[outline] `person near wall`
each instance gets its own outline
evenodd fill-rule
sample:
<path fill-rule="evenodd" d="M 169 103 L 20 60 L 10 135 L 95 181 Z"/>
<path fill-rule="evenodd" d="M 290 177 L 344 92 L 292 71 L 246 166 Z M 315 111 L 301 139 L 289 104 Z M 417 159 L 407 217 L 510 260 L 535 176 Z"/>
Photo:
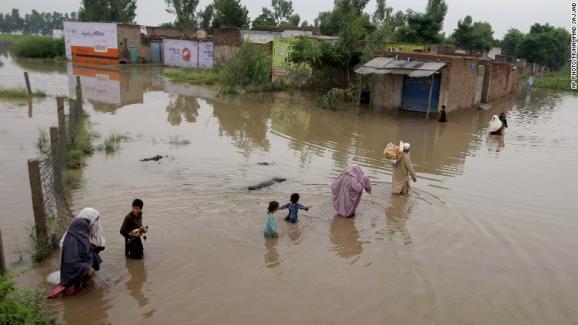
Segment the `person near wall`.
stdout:
<path fill-rule="evenodd" d="M 414 171 L 409 153 L 410 149 L 410 143 L 403 143 L 403 151 L 402 151 L 399 158 L 393 166 L 392 181 L 392 194 L 407 194 L 410 189 L 410 176 L 414 183 L 417 181 L 417 177 Z"/>

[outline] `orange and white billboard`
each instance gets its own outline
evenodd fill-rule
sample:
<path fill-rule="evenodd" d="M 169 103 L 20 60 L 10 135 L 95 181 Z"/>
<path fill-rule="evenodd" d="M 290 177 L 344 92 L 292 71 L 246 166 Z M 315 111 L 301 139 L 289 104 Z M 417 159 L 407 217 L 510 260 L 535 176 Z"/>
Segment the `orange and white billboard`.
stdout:
<path fill-rule="evenodd" d="M 66 51 L 67 58 L 75 62 L 97 63 L 106 64 L 119 64 L 119 55 L 117 31 L 117 27 L 116 23 L 69 22 L 64 22 L 64 31 Z"/>

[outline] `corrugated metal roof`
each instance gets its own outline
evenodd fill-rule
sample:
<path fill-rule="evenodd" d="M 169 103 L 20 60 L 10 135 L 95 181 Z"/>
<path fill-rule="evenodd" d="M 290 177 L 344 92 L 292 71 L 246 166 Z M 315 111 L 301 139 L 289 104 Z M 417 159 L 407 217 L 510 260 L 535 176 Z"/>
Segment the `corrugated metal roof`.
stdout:
<path fill-rule="evenodd" d="M 376 57 L 365 64 L 359 67 L 355 71 L 356 73 L 364 75 L 369 74 L 381 74 L 379 75 L 390 74 L 407 75 L 410 77 L 426 77 L 435 73 L 445 66 L 446 62 L 431 61 L 413 60 L 409 61 L 405 60 L 396 60 L 392 58 Z"/>

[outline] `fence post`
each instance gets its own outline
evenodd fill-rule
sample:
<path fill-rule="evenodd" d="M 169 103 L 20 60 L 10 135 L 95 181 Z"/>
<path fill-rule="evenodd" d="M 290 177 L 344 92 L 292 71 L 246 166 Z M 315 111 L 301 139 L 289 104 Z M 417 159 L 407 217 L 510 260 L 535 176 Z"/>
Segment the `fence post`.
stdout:
<path fill-rule="evenodd" d="M 30 97 L 32 96 L 32 92 L 29 77 L 28 72 L 24 72 L 24 76 L 26 84 L 28 96 Z"/>
<path fill-rule="evenodd" d="M 59 155 L 60 159 L 59 163 L 60 161 L 61 167 L 65 160 L 64 158 L 67 151 L 68 143 L 68 138 L 66 135 L 66 126 L 64 108 L 64 97 L 57 97 L 57 103 L 58 125 L 59 137 L 60 147 L 59 145 L 60 151 Z"/>
<path fill-rule="evenodd" d="M 47 223 L 46 216 L 44 210 L 44 201 L 42 189 L 40 170 L 40 164 L 39 160 L 35 159 L 28 159 L 28 167 L 29 179 L 31 191 L 31 195 L 34 215 L 36 235 L 38 240 L 42 240 L 47 241 L 48 239 Z"/>
<path fill-rule="evenodd" d="M 31 118 L 33 117 L 33 104 L 32 99 L 30 96 L 28 99 L 28 117 Z"/>
<path fill-rule="evenodd" d="M 3 247 L 2 235 L 1 228 L 0 231 L 0 275 L 6 274 L 7 272 L 6 262 L 5 259 Z"/>
<path fill-rule="evenodd" d="M 82 102 L 82 96 L 81 81 L 80 76 L 76 76 L 76 99 L 81 102 Z"/>

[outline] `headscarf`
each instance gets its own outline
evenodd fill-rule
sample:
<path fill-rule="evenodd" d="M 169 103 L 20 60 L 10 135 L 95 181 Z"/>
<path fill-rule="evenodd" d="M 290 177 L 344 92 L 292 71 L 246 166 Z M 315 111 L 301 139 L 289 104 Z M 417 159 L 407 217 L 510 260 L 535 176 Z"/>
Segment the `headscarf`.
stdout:
<path fill-rule="evenodd" d="M 106 242 L 101 225 L 100 226 L 99 217 L 100 213 L 95 209 L 88 207 L 81 210 L 80 212 L 74 219 L 80 218 L 89 220 L 89 240 L 93 243 L 98 247 L 106 247 Z M 60 242 L 61 249 L 63 244 L 64 239 L 68 232 L 66 232 L 63 236 Z"/>
<path fill-rule="evenodd" d="M 90 269 L 94 263 L 93 256 L 90 249 L 90 242 L 89 238 L 90 226 L 90 220 L 82 218 L 76 218 L 71 222 L 62 244 L 62 250 L 60 272 L 60 282 L 62 286 L 66 287 L 78 282 L 87 276 Z"/>

